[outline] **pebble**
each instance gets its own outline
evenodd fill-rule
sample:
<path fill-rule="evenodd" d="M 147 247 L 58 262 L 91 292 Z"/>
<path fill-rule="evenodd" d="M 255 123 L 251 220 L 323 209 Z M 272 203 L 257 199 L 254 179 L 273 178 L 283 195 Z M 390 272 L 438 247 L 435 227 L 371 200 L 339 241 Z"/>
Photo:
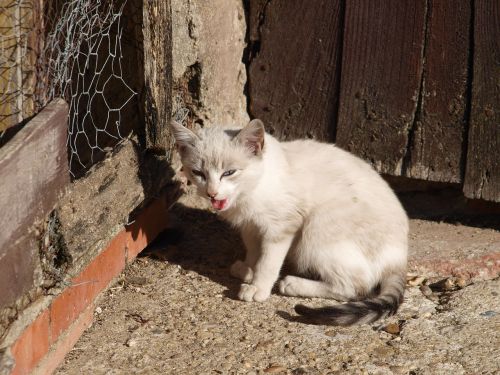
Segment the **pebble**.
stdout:
<path fill-rule="evenodd" d="M 126 282 L 130 284 L 138 286 L 145 285 L 148 281 L 146 277 L 131 276 L 127 276 L 129 277 L 126 277 Z"/>
<path fill-rule="evenodd" d="M 432 284 L 430 284 L 430 288 L 434 291 L 439 291 L 437 292 L 444 291 L 450 291 L 454 289 L 456 285 L 455 286 L 455 282 L 450 278 L 448 278 L 436 282 Z"/>
<path fill-rule="evenodd" d="M 479 314 L 481 316 L 486 317 L 490 318 L 488 317 L 493 317 L 497 315 L 498 315 L 498 313 L 494 311 L 490 310 L 488 311 L 486 311 Z"/>
<path fill-rule="evenodd" d="M 257 342 L 256 349 L 260 349 L 269 347 L 272 343 L 273 345 L 273 340 L 265 340 L 267 341 L 262 341 L 258 343 Z"/>
<path fill-rule="evenodd" d="M 433 293 L 431 288 L 427 285 L 421 285 L 420 288 L 419 288 L 423 295 L 427 297 L 431 296 L 432 294 Z"/>
<path fill-rule="evenodd" d="M 335 337 L 337 334 L 338 333 L 334 330 L 327 330 L 326 332 L 325 330 L 325 335 L 331 337 Z"/>
<path fill-rule="evenodd" d="M 386 332 L 395 335 L 400 333 L 400 327 L 398 323 L 389 323 L 382 329 Z"/>
<path fill-rule="evenodd" d="M 426 279 L 424 276 L 414 276 L 407 280 L 407 284 L 410 286 L 417 286 L 422 284 Z"/>
<path fill-rule="evenodd" d="M 137 340 L 133 339 L 129 339 L 126 343 L 126 346 L 130 347 L 134 347 L 137 346 Z"/>
<path fill-rule="evenodd" d="M 456 282 L 455 280 L 456 285 L 460 288 L 464 288 L 465 287 L 468 285 L 468 281 L 464 278 L 457 278 Z"/>
<path fill-rule="evenodd" d="M 266 373 L 276 373 L 288 371 L 286 370 L 288 369 L 280 365 L 271 365 L 271 366 L 263 370 Z"/>
<path fill-rule="evenodd" d="M 99 315 L 100 314 L 101 314 L 103 310 L 102 309 L 101 307 L 96 307 L 95 312 L 95 313 Z"/>

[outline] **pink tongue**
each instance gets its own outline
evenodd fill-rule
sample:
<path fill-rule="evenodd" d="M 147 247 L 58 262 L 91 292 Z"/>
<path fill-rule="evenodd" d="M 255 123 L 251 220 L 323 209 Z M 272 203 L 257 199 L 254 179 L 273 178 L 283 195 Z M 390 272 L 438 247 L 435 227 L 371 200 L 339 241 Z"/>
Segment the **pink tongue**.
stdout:
<path fill-rule="evenodd" d="M 220 210 L 223 209 L 227 201 L 227 199 L 220 200 L 212 199 L 211 198 L 211 203 L 214 209 Z"/>

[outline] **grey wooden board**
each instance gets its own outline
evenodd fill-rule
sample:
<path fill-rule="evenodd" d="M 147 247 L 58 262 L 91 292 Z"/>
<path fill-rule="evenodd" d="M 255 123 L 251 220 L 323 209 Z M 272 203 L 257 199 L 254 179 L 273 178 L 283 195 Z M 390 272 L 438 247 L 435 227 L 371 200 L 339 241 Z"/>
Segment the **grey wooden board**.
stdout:
<path fill-rule="evenodd" d="M 60 194 L 69 180 L 67 152 L 67 122 L 68 106 L 62 99 L 56 99 L 38 114 L 5 145 L 0 150 L 0 228 L 0 285 L 6 286 L 0 294 L 0 307 L 11 302 L 32 283 L 35 256 L 37 249 L 33 247 L 35 240 L 33 230 L 34 223 L 48 214 L 53 208 Z"/>

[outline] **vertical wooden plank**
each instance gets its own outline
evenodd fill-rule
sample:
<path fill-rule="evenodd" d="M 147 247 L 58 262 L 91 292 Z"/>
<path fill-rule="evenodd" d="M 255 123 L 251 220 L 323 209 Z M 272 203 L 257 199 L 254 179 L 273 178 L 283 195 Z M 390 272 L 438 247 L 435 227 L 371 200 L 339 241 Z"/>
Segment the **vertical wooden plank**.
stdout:
<path fill-rule="evenodd" d="M 169 149 L 171 141 L 168 126 L 171 114 L 172 66 L 172 52 L 171 11 L 170 0 L 152 0 L 143 2 L 143 22 L 145 86 L 146 144 L 149 149 L 162 154 Z"/>
<path fill-rule="evenodd" d="M 474 51 L 471 111 L 469 130 L 466 170 L 464 185 L 464 192 L 467 197 L 490 200 L 500 202 L 500 2 L 496 0 L 476 0 L 474 4 Z"/>
<path fill-rule="evenodd" d="M 426 180 L 458 183 L 462 181 L 464 167 L 463 148 L 466 135 L 466 105 L 468 90 L 469 39 L 471 16 L 471 3 L 467 1 L 444 0 L 438 1 L 429 0 L 428 14 L 421 99 L 421 104 L 417 111 L 414 128 L 410 135 L 410 145 L 408 162 L 403 172 L 407 176 Z"/>
<path fill-rule="evenodd" d="M 400 176 L 409 138 L 409 132 L 413 124 L 419 96 L 422 76 L 424 35 L 426 12 L 426 0 L 383 0 L 381 1 L 347 1 L 345 23 L 342 65 L 339 118 L 336 140 L 337 144 L 371 162 L 378 171 Z"/>
<path fill-rule="evenodd" d="M 290 0 L 265 1 L 250 2 L 250 35 L 255 51 L 252 51 L 248 78 L 250 99 L 250 114 L 263 120 L 268 130 L 281 139 L 290 139 L 308 137 L 323 140 L 331 140 L 334 133 L 338 95 L 338 86 L 343 12 L 342 1 L 338 0 L 291 1 Z"/>

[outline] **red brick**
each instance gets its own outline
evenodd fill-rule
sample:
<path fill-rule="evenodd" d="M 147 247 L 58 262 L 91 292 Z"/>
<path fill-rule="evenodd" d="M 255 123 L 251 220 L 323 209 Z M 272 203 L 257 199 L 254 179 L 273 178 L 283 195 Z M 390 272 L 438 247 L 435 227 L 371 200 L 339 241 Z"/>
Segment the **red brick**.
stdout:
<path fill-rule="evenodd" d="M 55 370 L 63 361 L 65 356 L 74 346 L 85 330 L 92 324 L 93 318 L 94 305 L 90 304 L 82 313 L 78 318 L 59 339 L 55 344 L 52 349 L 43 360 L 36 369 L 33 374 L 36 375 L 47 375 L 52 374 Z"/>
<path fill-rule="evenodd" d="M 79 315 L 95 298 L 102 290 L 106 288 L 110 281 L 120 273 L 125 268 L 125 232 L 120 232 L 111 242 L 107 248 L 92 261 L 80 275 L 72 279 L 72 285 L 67 288 L 62 294 L 55 299 L 50 308 L 51 324 L 51 339 L 53 343 L 59 336 Z"/>
<path fill-rule="evenodd" d="M 28 374 L 44 356 L 48 352 L 49 344 L 49 314 L 48 310 L 45 310 L 28 326 L 14 344 L 11 349 L 12 354 L 15 361 L 15 366 L 11 374 L 14 375 Z"/>
<path fill-rule="evenodd" d="M 133 223 L 126 228 L 127 236 L 127 261 L 130 262 L 162 231 L 167 227 L 167 206 L 166 199 L 163 195 L 162 197 L 153 201 L 144 209 L 141 212 Z"/>

